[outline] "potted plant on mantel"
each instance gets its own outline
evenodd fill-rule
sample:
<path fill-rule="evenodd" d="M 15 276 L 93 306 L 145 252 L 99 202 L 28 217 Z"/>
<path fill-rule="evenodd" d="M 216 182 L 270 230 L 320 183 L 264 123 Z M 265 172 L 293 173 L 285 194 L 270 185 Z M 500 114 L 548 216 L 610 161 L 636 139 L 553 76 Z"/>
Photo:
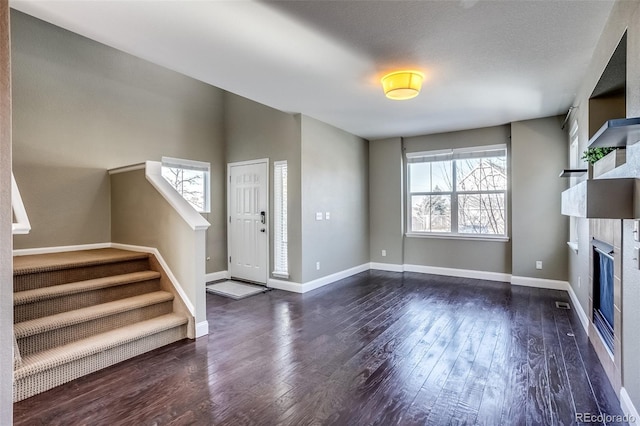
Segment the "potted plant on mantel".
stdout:
<path fill-rule="evenodd" d="M 624 148 L 604 147 L 599 147 L 595 148 L 588 148 L 583 154 L 582 159 L 588 162 L 590 166 L 590 178 L 596 178 L 612 170 L 621 165 L 626 163 L 626 151 Z"/>

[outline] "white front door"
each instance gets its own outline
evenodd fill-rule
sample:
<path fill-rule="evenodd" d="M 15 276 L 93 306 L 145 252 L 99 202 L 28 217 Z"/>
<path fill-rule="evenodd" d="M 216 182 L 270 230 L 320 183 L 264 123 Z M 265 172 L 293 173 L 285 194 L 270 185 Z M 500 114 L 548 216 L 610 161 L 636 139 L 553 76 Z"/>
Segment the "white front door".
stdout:
<path fill-rule="evenodd" d="M 229 272 L 231 277 L 266 284 L 268 263 L 268 160 L 257 160 L 253 162 L 231 163 L 228 167 L 229 180 L 228 195 L 228 205 L 229 227 L 228 232 Z"/>

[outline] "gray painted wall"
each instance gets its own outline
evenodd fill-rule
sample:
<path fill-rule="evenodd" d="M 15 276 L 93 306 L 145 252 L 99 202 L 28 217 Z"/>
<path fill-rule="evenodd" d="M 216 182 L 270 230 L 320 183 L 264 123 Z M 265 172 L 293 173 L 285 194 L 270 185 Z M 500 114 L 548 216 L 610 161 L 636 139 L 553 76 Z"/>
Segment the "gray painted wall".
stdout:
<path fill-rule="evenodd" d="M 302 115 L 302 283 L 306 282 L 370 262 L 369 261 L 369 201 L 368 170 L 369 162 L 367 141 L 314 119 Z M 330 213 L 330 220 L 316 220 L 316 212 Z M 320 270 L 316 270 L 316 262 L 320 262 Z"/>
<path fill-rule="evenodd" d="M 475 270 L 511 274 L 511 241 L 503 242 L 468 240 L 447 240 L 435 238 L 411 237 L 406 237 L 404 244 L 404 264 Z M 406 138 L 404 144 L 407 153 L 432 150 L 501 144 L 510 145 L 509 137 L 510 133 L 510 126 L 498 126 L 486 128 Z M 509 234 L 511 234 L 511 217 L 508 211 Z M 403 191 L 399 186 L 396 191 Z"/>
<path fill-rule="evenodd" d="M 14 238 L 15 248 L 43 247 L 110 242 L 110 193 L 107 169 L 151 160 L 159 161 L 162 155 L 211 162 L 211 177 L 212 213 L 204 216 L 212 225 L 208 233 L 208 254 L 207 273 L 226 269 L 225 176 L 223 125 L 223 91 L 208 85 L 61 29 L 16 11 L 12 11 L 14 130 L 14 169 L 32 226 L 31 234 Z"/>
<path fill-rule="evenodd" d="M 202 281 L 198 281 L 195 267 L 198 249 L 203 250 L 196 245 L 201 242 L 196 234 L 180 215 L 146 179 L 144 169 L 110 175 L 112 195 L 111 205 L 112 225 L 111 242 L 157 248 L 168 265 L 195 309 L 195 323 L 206 321 L 206 299 Z"/>
<path fill-rule="evenodd" d="M 627 29 L 627 76 L 626 113 L 627 117 L 640 117 L 640 2 L 617 1 L 614 6 L 577 95 L 572 105 L 579 106 L 570 119 L 577 119 L 580 128 L 579 135 L 580 152 L 585 151 L 588 141 L 589 115 L 589 104 L 588 99 L 623 34 Z M 625 220 L 623 224 L 623 272 L 622 276 L 623 336 L 623 384 L 636 408 L 640 408 L 640 359 L 640 339 L 636 331 L 636 325 L 640 323 L 640 310 L 634 308 L 640 304 L 640 294 L 637 290 L 640 280 L 640 272 L 633 267 L 633 248 L 640 245 L 633 242 L 633 221 Z M 569 252 L 570 283 L 584 311 L 588 312 L 588 288 L 589 264 L 589 228 L 587 219 L 578 219 L 579 250 L 577 254 Z M 628 162 L 622 173 L 616 173 L 617 177 L 631 177 L 640 178 L 640 150 L 635 145 L 627 151 Z"/>
<path fill-rule="evenodd" d="M 273 230 L 273 161 L 287 160 L 288 166 L 288 233 L 289 279 L 294 282 L 302 283 L 301 260 L 302 239 L 301 234 L 301 129 L 300 116 L 285 113 L 263 105 L 231 93 L 225 93 L 225 104 L 226 161 L 230 163 L 265 158 L 269 158 L 270 189 L 269 216 L 270 229 Z M 270 268 L 273 263 L 273 234 L 270 232 Z M 226 210 L 226 200 L 224 205 Z"/>
<path fill-rule="evenodd" d="M 547 118 L 511 123 L 511 159 L 512 275 L 519 276 L 558 280 L 566 281 L 568 277 L 568 252 L 566 243 L 568 234 L 569 218 L 560 214 L 561 207 L 559 194 L 567 188 L 568 179 L 562 179 L 558 177 L 559 172 L 568 166 L 568 152 L 566 148 L 567 135 L 561 128 L 564 117 L 551 117 Z M 538 260 L 543 261 L 543 270 L 537 270 L 534 263 Z"/>
<path fill-rule="evenodd" d="M 380 140 L 370 141 L 369 146 L 369 204 L 370 226 L 370 261 L 375 262 L 399 265 L 403 265 L 403 236 L 404 232 L 403 223 L 403 196 L 402 189 L 403 176 L 402 141 L 400 137 Z M 386 250 L 386 256 L 382 256 L 382 250 Z"/>
<path fill-rule="evenodd" d="M 10 45 L 9 12 L 8 0 L 1 0 L 0 5 L 0 425 L 10 425 L 14 422 L 12 418 L 13 410 L 12 404 L 13 398 L 13 299 L 12 260 L 12 233 L 11 228 L 12 218 L 11 195 L 11 90 Z"/>

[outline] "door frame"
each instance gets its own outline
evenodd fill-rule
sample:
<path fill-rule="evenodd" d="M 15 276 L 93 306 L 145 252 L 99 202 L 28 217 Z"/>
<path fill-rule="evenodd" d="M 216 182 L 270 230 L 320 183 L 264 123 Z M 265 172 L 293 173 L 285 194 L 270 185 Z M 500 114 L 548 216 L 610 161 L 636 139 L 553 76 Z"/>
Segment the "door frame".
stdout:
<path fill-rule="evenodd" d="M 228 275 L 231 279 L 231 264 L 229 260 L 231 253 L 231 243 L 230 215 L 231 193 L 230 189 L 231 185 L 231 167 L 242 166 L 257 164 L 266 164 L 266 204 L 267 220 L 265 225 L 266 229 L 266 251 L 265 255 L 266 261 L 264 282 L 263 284 L 268 287 L 268 281 L 270 274 L 270 227 L 271 220 L 270 201 L 270 162 L 269 158 L 258 159 L 227 163 L 227 179 L 226 177 L 227 200 L 226 217 L 225 219 L 227 227 L 227 255 Z"/>

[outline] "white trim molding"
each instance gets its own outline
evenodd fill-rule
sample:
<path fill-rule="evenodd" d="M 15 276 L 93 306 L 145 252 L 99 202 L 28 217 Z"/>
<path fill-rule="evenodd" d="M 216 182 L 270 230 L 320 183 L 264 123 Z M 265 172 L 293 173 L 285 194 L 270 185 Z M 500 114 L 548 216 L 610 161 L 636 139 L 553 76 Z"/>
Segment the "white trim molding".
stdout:
<path fill-rule="evenodd" d="M 11 195 L 13 214 L 16 222 L 12 222 L 12 235 L 23 234 L 29 234 L 31 227 L 25 207 L 15 178 L 12 171 L 11 176 L 12 195 Z"/>
<path fill-rule="evenodd" d="M 371 262 L 370 265 L 370 269 L 377 270 L 393 272 L 404 272 L 404 265 L 398 264 L 391 264 L 385 263 Z"/>
<path fill-rule="evenodd" d="M 137 170 L 144 170 L 145 168 L 145 163 L 139 163 L 131 165 L 125 166 L 124 166 L 111 169 L 108 170 L 108 174 L 111 175 L 115 174 L 124 173 Z"/>
<path fill-rule="evenodd" d="M 368 263 L 354 267 L 329 275 L 304 283 L 300 283 L 275 279 L 270 278 L 267 283 L 268 287 L 298 293 L 305 293 L 335 282 L 353 275 L 370 270 L 370 264 Z"/>
<path fill-rule="evenodd" d="M 219 281 L 231 278 L 228 272 L 229 271 L 224 270 L 222 271 L 221 271 L 210 273 L 205 274 L 205 282 L 207 283 L 215 281 Z"/>
<path fill-rule="evenodd" d="M 303 293 L 303 289 L 302 284 L 295 282 L 282 280 L 271 278 L 269 278 L 267 282 L 267 286 L 271 288 L 292 292 L 297 293 Z"/>
<path fill-rule="evenodd" d="M 568 284 L 567 291 L 570 297 L 571 303 L 579 318 L 585 332 L 588 334 L 589 321 L 587 315 L 579 301 L 577 296 L 572 286 Z"/>
<path fill-rule="evenodd" d="M 623 412 L 627 418 L 629 425 L 635 426 L 640 425 L 640 416 L 628 393 L 624 387 L 622 387 L 620 393 L 620 402 L 621 408 Z"/>
<path fill-rule="evenodd" d="M 32 255 L 74 251 L 85 250 L 99 249 L 106 248 L 111 248 L 112 244 L 108 242 L 106 243 L 99 243 L 80 245 L 61 246 L 51 247 L 34 248 L 24 249 L 17 249 L 13 250 L 13 256 L 19 256 Z"/>
<path fill-rule="evenodd" d="M 512 276 L 510 281 L 512 285 L 531 287 L 564 291 L 568 291 L 569 285 L 567 281 L 552 280 L 548 279 L 537 278 L 517 276 Z"/>
<path fill-rule="evenodd" d="M 511 278 L 511 274 L 492 272 L 449 268 L 418 265 L 410 265 L 406 264 L 402 266 L 405 272 L 414 272 L 430 274 L 477 279 L 504 282 L 510 282 Z"/>
<path fill-rule="evenodd" d="M 208 321 L 204 321 L 198 322 L 195 327 L 195 338 L 198 338 L 209 334 L 209 328 Z"/>

